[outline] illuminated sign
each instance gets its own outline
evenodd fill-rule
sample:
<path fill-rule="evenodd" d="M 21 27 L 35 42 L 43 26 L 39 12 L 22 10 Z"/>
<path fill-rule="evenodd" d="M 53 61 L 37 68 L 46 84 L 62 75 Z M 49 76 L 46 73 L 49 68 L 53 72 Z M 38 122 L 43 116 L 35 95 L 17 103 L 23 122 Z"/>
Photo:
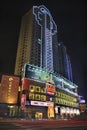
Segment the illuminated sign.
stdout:
<path fill-rule="evenodd" d="M 85 103 L 85 100 L 80 100 L 79 103 Z"/>
<path fill-rule="evenodd" d="M 54 95 L 55 93 L 55 86 L 49 83 L 46 83 L 46 93 L 50 95 Z"/>
<path fill-rule="evenodd" d="M 28 64 L 25 64 L 24 68 L 23 77 L 31 79 L 40 81 L 45 82 L 50 78 L 50 73 L 49 73 L 45 71 L 39 67 Z"/>
<path fill-rule="evenodd" d="M 22 89 L 29 90 L 29 86 L 30 82 L 29 79 L 23 78 L 22 79 Z"/>
<path fill-rule="evenodd" d="M 85 103 L 86 102 L 83 96 L 79 96 L 79 103 Z"/>
<path fill-rule="evenodd" d="M 49 120 L 50 118 L 54 118 L 54 107 L 48 107 L 48 111 L 47 112 Z"/>
<path fill-rule="evenodd" d="M 31 105 L 38 106 L 42 106 L 53 107 L 54 105 L 54 103 L 52 102 L 47 102 L 35 101 L 31 101 Z"/>

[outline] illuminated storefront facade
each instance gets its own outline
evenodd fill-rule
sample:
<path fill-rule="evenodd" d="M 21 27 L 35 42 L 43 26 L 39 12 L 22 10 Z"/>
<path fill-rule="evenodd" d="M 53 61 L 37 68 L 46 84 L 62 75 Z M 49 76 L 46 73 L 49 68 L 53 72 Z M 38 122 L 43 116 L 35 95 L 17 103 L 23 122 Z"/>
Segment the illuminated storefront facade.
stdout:
<path fill-rule="evenodd" d="M 56 92 L 55 103 L 55 109 L 57 110 L 56 113 L 56 118 L 59 116 L 63 118 L 70 118 L 76 116 L 74 115 L 79 115 L 80 114 L 79 110 L 78 97 L 76 96 L 72 96 L 72 94 L 68 93 L 66 93 L 66 92 L 62 90 L 62 91 L 59 89 L 58 88 Z"/>
<path fill-rule="evenodd" d="M 40 82 L 32 80 L 27 78 L 23 78 L 22 81 L 23 84 L 22 85 L 24 91 L 25 89 L 24 93 L 26 96 L 26 103 L 24 100 L 25 105 L 21 105 L 21 109 L 25 111 L 23 112 L 27 111 L 27 115 L 29 119 L 30 118 L 32 117 L 37 119 L 42 118 L 54 118 L 55 114 L 54 116 L 54 102 L 55 92 L 53 88 L 53 85 L 52 87 L 51 85 L 52 89 L 50 88 L 49 90 L 50 85 L 48 84 L 47 84 Z M 23 93 L 22 96 L 23 98 Z M 27 86 L 29 87 L 26 87 Z"/>
<path fill-rule="evenodd" d="M 79 115 L 79 105 L 78 101 L 77 86 L 71 82 L 66 80 L 65 78 L 57 76 L 56 75 L 46 71 L 38 67 L 30 65 L 31 64 L 25 64 L 22 74 L 22 89 L 24 93 L 26 96 L 26 100 L 25 104 L 24 111 L 28 111 L 27 112 L 29 119 L 33 115 L 34 118 L 39 118 L 38 116 L 40 115 L 40 118 L 59 118 L 70 118 L 76 115 Z M 28 113 L 32 113 L 30 114 L 31 116 L 29 117 Z"/>
<path fill-rule="evenodd" d="M 3 108 L 3 112 L 5 113 L 5 116 L 14 117 L 26 118 L 31 119 L 52 119 L 67 118 L 69 117 L 70 118 L 76 115 L 79 115 L 79 106 L 77 90 L 77 86 L 74 84 L 68 81 L 64 78 L 51 73 L 40 68 L 29 64 L 25 64 L 23 69 L 22 72 L 21 84 L 22 84 L 20 91 L 18 90 L 19 86 L 19 82 L 20 78 L 15 76 L 13 76 L 3 75 L 2 77 L 0 89 L 1 89 L 0 96 L 0 112 Z M 20 97 L 19 95 L 20 92 Z"/>

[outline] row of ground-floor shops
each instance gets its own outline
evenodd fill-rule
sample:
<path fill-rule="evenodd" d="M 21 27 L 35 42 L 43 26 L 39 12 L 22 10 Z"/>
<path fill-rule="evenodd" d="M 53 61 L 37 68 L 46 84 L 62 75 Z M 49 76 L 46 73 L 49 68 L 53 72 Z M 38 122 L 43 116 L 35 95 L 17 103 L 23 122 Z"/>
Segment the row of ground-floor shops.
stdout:
<path fill-rule="evenodd" d="M 78 109 L 66 107 L 58 106 L 54 107 L 56 108 L 50 107 L 45 107 L 31 106 L 27 106 L 25 110 L 21 110 L 20 113 L 21 118 L 32 119 L 66 119 L 71 118 L 75 116 L 80 114 Z"/>
<path fill-rule="evenodd" d="M 12 105 L 0 105 L 0 118 L 1 116 L 6 117 L 14 117 L 18 118 L 31 119 L 60 119 L 71 118 L 75 116 L 80 114 L 79 109 L 75 108 L 74 108 L 63 106 L 58 105 L 58 106 L 56 105 L 55 107 L 51 106 L 45 106 L 29 105 L 25 106 L 24 110 L 23 108 L 20 107 L 22 106 Z"/>

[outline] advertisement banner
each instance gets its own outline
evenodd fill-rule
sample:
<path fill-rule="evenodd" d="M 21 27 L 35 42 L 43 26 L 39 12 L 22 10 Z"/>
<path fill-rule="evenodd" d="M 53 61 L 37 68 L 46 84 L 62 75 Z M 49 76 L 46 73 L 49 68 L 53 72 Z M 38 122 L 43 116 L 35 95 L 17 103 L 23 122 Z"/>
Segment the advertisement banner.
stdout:
<path fill-rule="evenodd" d="M 38 106 L 45 106 L 50 107 L 54 107 L 54 102 L 47 102 L 35 101 L 31 101 L 31 105 Z"/>
<path fill-rule="evenodd" d="M 55 86 L 49 83 L 46 83 L 46 93 L 50 95 L 55 95 Z"/>

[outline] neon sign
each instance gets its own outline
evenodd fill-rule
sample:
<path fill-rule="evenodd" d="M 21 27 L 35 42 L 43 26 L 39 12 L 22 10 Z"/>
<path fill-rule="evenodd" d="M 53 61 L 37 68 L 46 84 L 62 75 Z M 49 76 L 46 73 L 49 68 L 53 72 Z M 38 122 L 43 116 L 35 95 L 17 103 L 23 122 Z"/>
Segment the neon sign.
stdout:
<path fill-rule="evenodd" d="M 49 83 L 46 83 L 46 93 L 50 95 L 54 95 L 55 93 L 55 86 Z"/>

